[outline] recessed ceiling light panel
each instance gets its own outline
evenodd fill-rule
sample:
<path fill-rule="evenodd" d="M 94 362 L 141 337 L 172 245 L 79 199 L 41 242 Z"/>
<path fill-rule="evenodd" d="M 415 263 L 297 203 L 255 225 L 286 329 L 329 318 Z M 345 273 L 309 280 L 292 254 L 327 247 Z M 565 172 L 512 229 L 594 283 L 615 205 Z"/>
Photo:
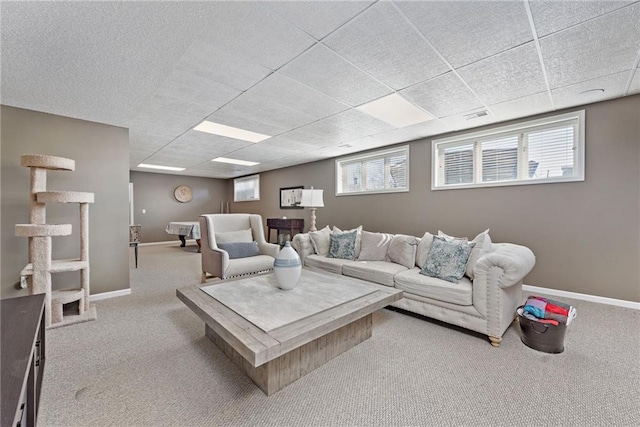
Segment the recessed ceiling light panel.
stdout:
<path fill-rule="evenodd" d="M 259 164 L 258 162 L 254 162 L 242 160 L 227 158 L 221 157 L 217 157 L 219 158 L 212 159 L 211 161 L 238 165 L 245 166 L 254 166 Z"/>
<path fill-rule="evenodd" d="M 143 164 L 142 163 L 138 165 L 138 167 L 145 168 L 175 171 L 183 171 L 186 169 L 184 168 L 179 167 L 163 166 L 161 165 Z"/>
<path fill-rule="evenodd" d="M 355 109 L 394 126 L 400 128 L 428 121 L 435 118 L 414 105 L 398 94 L 395 93 L 360 106 Z"/>
<path fill-rule="evenodd" d="M 230 126 L 208 121 L 205 120 L 195 127 L 194 130 L 240 140 L 257 143 L 264 140 L 270 138 L 270 136 Z"/>

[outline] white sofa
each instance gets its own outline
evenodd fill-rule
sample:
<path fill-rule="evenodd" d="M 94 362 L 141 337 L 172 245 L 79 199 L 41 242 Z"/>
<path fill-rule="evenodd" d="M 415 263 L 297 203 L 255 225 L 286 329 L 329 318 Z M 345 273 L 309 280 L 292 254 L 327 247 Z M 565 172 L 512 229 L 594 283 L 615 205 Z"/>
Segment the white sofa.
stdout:
<path fill-rule="evenodd" d="M 265 238 L 262 217 L 256 214 L 241 214 L 206 214 L 199 217 L 201 232 L 202 284 L 210 277 L 217 277 L 221 279 L 272 270 L 275 257 L 278 253 L 279 245 L 268 243 Z M 222 248 L 223 243 L 255 244 L 255 252 L 248 257 L 246 253 L 236 257 L 230 256 L 229 251 Z M 246 245 L 242 250 L 247 250 Z"/>
<path fill-rule="evenodd" d="M 309 233 L 295 235 L 291 244 L 301 257 L 304 266 L 350 276 L 403 290 L 404 298 L 391 305 L 396 307 L 487 335 L 493 347 L 499 347 L 503 335 L 515 317 L 517 307 L 521 304 L 522 280 L 531 271 L 536 261 L 532 251 L 526 247 L 508 243 L 492 244 L 487 232 L 483 247 L 470 257 L 466 269 L 467 274 L 457 283 L 419 274 L 429 251 L 433 235 L 426 233 L 422 238 L 398 235 L 387 235 L 387 239 L 406 241 L 404 248 L 408 250 L 414 240 L 416 248 L 413 262 L 402 261 L 403 266 L 390 258 L 388 251 L 382 260 L 351 260 L 326 257 L 323 248 L 317 248 L 318 234 L 312 241 Z M 364 245 L 355 252 L 371 252 Z M 473 241 L 485 239 L 482 232 Z M 366 245 L 365 240 L 361 239 L 359 244 Z M 326 228 L 318 232 L 328 232 Z M 363 233 L 359 228 L 358 235 Z"/>

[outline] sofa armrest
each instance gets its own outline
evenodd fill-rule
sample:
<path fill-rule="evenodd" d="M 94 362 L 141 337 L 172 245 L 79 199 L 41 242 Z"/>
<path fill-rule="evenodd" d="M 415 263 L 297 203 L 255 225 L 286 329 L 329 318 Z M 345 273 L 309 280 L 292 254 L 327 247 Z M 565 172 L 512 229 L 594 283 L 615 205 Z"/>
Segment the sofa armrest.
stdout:
<path fill-rule="evenodd" d="M 308 233 L 298 233 L 292 238 L 291 245 L 298 254 L 300 256 L 302 265 L 304 266 L 305 258 L 309 255 L 314 254 L 315 252 L 312 245 L 310 237 Z"/>
<path fill-rule="evenodd" d="M 274 259 L 277 255 L 280 249 L 279 245 L 271 243 L 267 243 L 266 241 L 264 242 L 258 242 L 258 245 L 260 253 L 264 255 L 268 255 L 274 257 Z"/>
<path fill-rule="evenodd" d="M 492 252 L 484 255 L 477 261 L 474 270 L 475 278 L 473 282 L 473 306 L 486 320 L 486 334 L 491 337 L 493 345 L 498 345 L 504 332 L 514 319 L 517 307 L 521 304 L 522 292 L 522 280 L 531 270 L 535 263 L 535 256 L 531 250 L 523 246 L 507 243 L 494 244 Z"/>
<path fill-rule="evenodd" d="M 475 276 L 481 272 L 485 275 L 494 267 L 499 267 L 503 272 L 499 277 L 497 284 L 500 288 L 506 288 L 518 283 L 531 271 L 535 264 L 535 257 L 532 251 L 528 247 L 507 243 L 502 243 L 498 244 L 493 244 L 493 251 L 486 254 L 477 260 L 474 270 Z"/>

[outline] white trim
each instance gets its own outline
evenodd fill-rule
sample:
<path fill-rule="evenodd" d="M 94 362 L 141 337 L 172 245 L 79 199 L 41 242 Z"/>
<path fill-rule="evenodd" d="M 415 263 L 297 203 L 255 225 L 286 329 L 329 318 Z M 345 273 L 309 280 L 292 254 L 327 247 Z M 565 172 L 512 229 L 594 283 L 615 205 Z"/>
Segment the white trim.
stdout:
<path fill-rule="evenodd" d="M 180 240 L 172 240 L 168 241 L 163 241 L 153 242 L 139 243 L 139 247 L 145 246 L 149 246 L 164 245 L 181 244 Z M 195 239 L 184 238 L 186 242 L 190 242 L 197 243 Z"/>
<path fill-rule="evenodd" d="M 640 302 L 636 302 L 611 298 L 592 295 L 572 292 L 528 285 L 523 285 L 522 289 L 528 292 L 541 293 L 556 296 L 605 304 L 640 310 Z"/>
<path fill-rule="evenodd" d="M 89 302 L 93 302 L 105 299 L 129 295 L 131 294 L 131 288 L 127 288 L 129 289 L 124 289 L 115 291 L 105 292 L 92 295 L 89 296 Z"/>

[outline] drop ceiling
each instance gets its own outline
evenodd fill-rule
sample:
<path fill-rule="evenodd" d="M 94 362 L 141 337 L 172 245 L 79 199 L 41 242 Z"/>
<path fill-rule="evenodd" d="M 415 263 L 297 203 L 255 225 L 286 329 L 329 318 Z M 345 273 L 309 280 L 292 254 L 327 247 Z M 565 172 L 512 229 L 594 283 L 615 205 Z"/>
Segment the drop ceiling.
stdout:
<path fill-rule="evenodd" d="M 129 128 L 131 170 L 150 171 L 137 166 L 142 163 L 186 168 L 172 174 L 218 178 L 230 178 L 315 161 L 410 140 L 629 95 L 640 92 L 640 1 L 437 1 L 192 2 L 16 2 L 1 0 L 1 103 L 7 105 Z M 360 106 L 390 95 L 399 95 L 424 112 L 431 120 L 400 128 L 367 114 Z M 192 129 L 205 120 L 271 136 L 257 143 L 205 133 Z M 218 156 L 260 163 L 254 166 L 243 166 L 210 161 Z M 468 120 L 464 117 L 486 109 L 488 115 Z"/>

